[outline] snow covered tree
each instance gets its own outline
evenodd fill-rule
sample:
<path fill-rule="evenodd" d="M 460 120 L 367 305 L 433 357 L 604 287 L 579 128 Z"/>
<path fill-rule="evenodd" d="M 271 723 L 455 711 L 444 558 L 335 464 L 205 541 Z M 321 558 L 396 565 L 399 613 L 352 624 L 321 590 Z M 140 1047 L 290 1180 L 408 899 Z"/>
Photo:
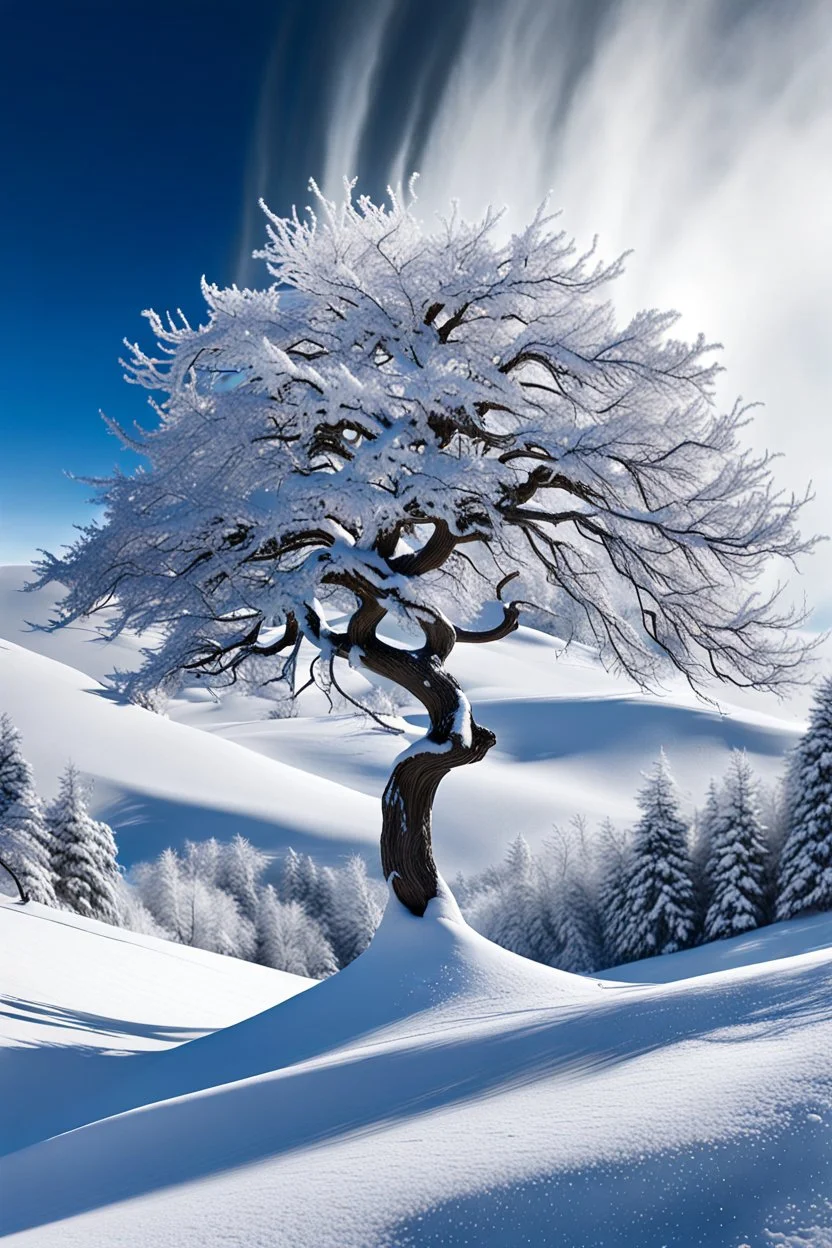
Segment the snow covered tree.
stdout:
<path fill-rule="evenodd" d="M 185 842 L 182 869 L 187 876 L 194 876 L 213 887 L 218 885 L 222 864 L 223 854 L 225 847 L 214 836 L 204 841 L 194 842 L 189 840 Z"/>
<path fill-rule="evenodd" d="M 165 849 L 155 861 L 136 865 L 132 874 L 139 899 L 156 923 L 180 943 L 231 956 L 250 958 L 254 953 L 255 935 L 253 922 L 244 915 L 235 897 L 210 881 L 210 872 L 204 871 L 206 856 L 202 856 L 190 845 L 183 860 L 171 849 Z M 212 848 L 206 857 L 209 862 L 214 856 Z"/>
<path fill-rule="evenodd" d="M 794 751 L 787 779 L 788 829 L 780 860 L 777 919 L 790 919 L 801 914 L 832 909 L 832 678 L 826 678 L 819 684 L 810 713 L 808 730 Z"/>
<path fill-rule="evenodd" d="M 760 816 L 757 784 L 744 752 L 734 751 L 717 810 L 709 829 L 710 849 L 707 868 L 711 896 L 704 923 L 704 938 L 709 941 L 736 935 L 759 927 L 764 921 L 764 876 L 767 850 Z"/>
<path fill-rule="evenodd" d="M 117 887 L 119 876 L 116 845 L 112 830 L 107 824 L 92 818 L 87 807 L 87 796 L 78 770 L 70 763 L 62 776 L 58 796 L 46 811 L 46 825 L 54 840 L 55 892 L 62 903 L 79 914 L 117 925 L 119 912 Z"/>
<path fill-rule="evenodd" d="M 560 944 L 556 926 L 555 908 L 557 901 L 554 871 L 545 872 L 533 854 L 525 838 L 519 834 L 509 846 L 504 863 L 483 873 L 477 880 L 466 907 L 466 916 L 473 927 L 489 939 L 511 951 L 547 964 L 554 964 Z"/>
<path fill-rule="evenodd" d="M 712 882 L 709 871 L 713 850 L 714 835 L 720 822 L 720 803 L 716 782 L 712 779 L 709 784 L 705 805 L 702 811 L 697 812 L 692 830 L 691 859 L 691 870 L 698 932 L 704 932 L 705 920 L 712 898 Z"/>
<path fill-rule="evenodd" d="M 554 932 L 557 949 L 544 960 L 560 969 L 578 973 L 592 972 L 603 964 L 602 930 L 592 872 L 592 854 L 584 819 L 577 816 L 566 831 L 558 830 L 549 851 L 554 869 L 548 874 L 544 905 L 538 908 L 548 910 L 547 929 Z"/>
<path fill-rule="evenodd" d="M 118 913 L 117 925 L 137 933 L 161 938 L 172 939 L 171 933 L 159 924 L 141 900 L 137 889 L 130 884 L 124 877 L 120 876 L 117 882 L 116 891 Z"/>
<path fill-rule="evenodd" d="M 181 943 L 186 943 L 187 921 L 186 899 L 181 876 L 179 860 L 174 850 L 168 848 L 163 851 L 155 861 L 137 864 L 131 874 L 140 900 L 158 924 L 169 933 L 173 939 Z"/>
<path fill-rule="evenodd" d="M 305 218 L 268 216 L 265 259 L 274 283 L 262 291 L 202 285 L 209 316 L 201 327 L 147 313 L 160 348 L 156 354 L 131 346 L 130 379 L 153 393 L 154 428 L 121 439 L 147 461 L 140 472 L 99 482 L 104 518 L 89 525 L 65 555 L 44 557 L 37 582 L 66 585 L 52 628 L 108 607 L 107 637 L 129 628 L 162 638 L 125 686 L 134 692 L 197 677 L 218 686 L 265 659 L 293 693 L 302 639 L 314 648 L 313 672 L 335 683 L 341 661 L 400 686 L 427 709 L 429 731 L 398 758 L 383 796 L 381 851 L 384 875 L 413 914 L 422 914 L 438 887 L 431 845 L 431 811 L 438 784 L 452 769 L 480 761 L 495 743 L 446 665 L 456 644 L 494 641 L 515 630 L 524 611 L 557 631 L 580 619 L 605 659 L 647 686 L 668 661 L 697 684 L 715 676 L 764 689 L 790 681 L 805 649 L 777 598 L 751 588 L 772 557 L 793 557 L 809 546 L 795 530 L 799 502 L 776 492 L 767 455 L 755 455 L 741 444 L 748 409 L 717 410 L 713 396 L 717 366 L 703 337 L 690 345 L 672 337 L 675 314 L 648 311 L 618 325 L 606 290 L 623 266 L 579 254 L 544 209 L 508 240 L 495 213 L 471 223 L 454 211 L 431 232 L 419 222 L 415 202 L 399 192 L 383 207 L 353 196 L 351 184 L 340 207 L 317 194 L 317 209 Z M 410 645 L 390 644 L 387 617 L 403 628 Z"/>
<path fill-rule="evenodd" d="M 531 929 L 534 922 L 533 912 L 538 902 L 533 858 L 529 844 L 522 835 L 518 834 L 509 846 L 498 893 L 490 920 L 488 937 L 508 950 L 527 956 L 531 956 Z"/>
<path fill-rule="evenodd" d="M 183 943 L 213 952 L 244 959 L 252 958 L 255 948 L 255 936 L 254 925 L 242 912 L 235 898 L 221 888 L 212 886 L 196 876 L 184 876 L 181 888 L 181 912 L 183 919 Z"/>
<path fill-rule="evenodd" d="M 369 944 L 381 918 L 382 908 L 373 894 L 364 860 L 358 855 L 353 855 L 338 870 L 324 869 L 321 873 L 321 891 L 317 908 L 313 910 L 308 903 L 301 902 L 310 916 L 319 920 L 332 946 L 339 967 L 343 968 L 361 954 Z"/>
<path fill-rule="evenodd" d="M 603 950 L 602 963 L 609 968 L 628 959 L 627 930 L 629 915 L 628 895 L 630 874 L 632 869 L 631 847 L 625 834 L 618 833 L 608 818 L 601 826 L 597 855 L 597 883 L 598 907 L 601 926 Z"/>
<path fill-rule="evenodd" d="M 785 784 L 781 778 L 770 785 L 760 786 L 761 815 L 766 843 L 766 859 L 763 880 L 764 902 L 764 922 L 769 923 L 775 921 L 777 914 L 777 903 L 779 879 L 779 867 L 788 830 L 789 811 Z"/>
<path fill-rule="evenodd" d="M 257 899 L 259 880 L 266 866 L 268 859 L 264 853 L 256 848 L 245 838 L 238 834 L 229 843 L 222 848 L 216 880 L 220 887 L 233 897 L 245 918 L 253 923 L 257 910 Z"/>
<path fill-rule="evenodd" d="M 54 887 L 54 841 L 44 819 L 43 807 L 35 791 L 32 770 L 23 755 L 20 733 L 5 713 L 0 719 L 0 863 L 16 885 L 22 901 L 30 900 L 53 906 L 58 905 Z"/>
<path fill-rule="evenodd" d="M 9 715 L 4 713 L 0 718 L 0 815 L 17 799 L 27 786 L 32 787 L 32 771 L 22 752 L 21 736 Z"/>
<path fill-rule="evenodd" d="M 287 852 L 282 865 L 280 877 L 280 898 L 285 902 L 296 901 L 302 906 L 306 913 L 316 920 L 321 920 L 325 911 L 334 901 L 329 890 L 322 879 L 322 874 L 311 855 L 298 853 L 291 847 Z"/>
<path fill-rule="evenodd" d="M 638 796 L 642 816 L 635 828 L 632 843 L 632 869 L 629 880 L 627 907 L 628 918 L 623 943 L 627 961 L 675 952 L 691 945 L 695 931 L 695 909 L 688 845 L 688 829 L 680 815 L 675 789 L 666 758 L 663 751 Z"/>
<path fill-rule="evenodd" d="M 256 926 L 257 959 L 261 964 L 295 974 L 319 979 L 335 972 L 338 968 L 332 948 L 318 924 L 308 916 L 297 901 L 281 902 L 272 885 L 267 885 L 261 892 L 258 903 Z"/>

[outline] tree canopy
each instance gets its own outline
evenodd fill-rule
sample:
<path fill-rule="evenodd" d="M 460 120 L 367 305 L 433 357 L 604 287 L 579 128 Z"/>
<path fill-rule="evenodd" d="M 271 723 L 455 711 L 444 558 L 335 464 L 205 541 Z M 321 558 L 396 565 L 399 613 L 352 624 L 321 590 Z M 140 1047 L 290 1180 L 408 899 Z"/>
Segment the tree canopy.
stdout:
<path fill-rule="evenodd" d="M 399 193 L 382 207 L 348 189 L 340 206 L 325 199 L 313 185 L 316 206 L 303 217 L 267 215 L 268 242 L 262 253 L 273 283 L 262 291 L 204 285 L 206 324 L 146 313 L 160 349 L 129 348 L 128 379 L 152 392 L 153 428 L 121 439 L 146 458 L 142 471 L 97 482 L 105 512 L 63 556 L 45 555 L 39 576 L 68 586 L 55 626 L 108 606 L 107 635 L 131 628 L 158 638 L 128 685 L 144 690 L 190 676 L 221 684 L 243 675 L 285 680 L 294 692 L 302 639 L 314 645 L 319 671 L 340 659 L 396 682 L 426 705 L 432 724 L 424 742 L 401 761 L 384 801 L 388 824 L 417 823 L 429 846 L 429 804 L 444 772 L 482 757 L 495 737 L 474 723 L 467 700 L 443 666 L 454 644 L 504 637 L 527 610 L 557 633 L 593 639 L 606 661 L 648 685 L 667 660 L 696 684 L 715 676 L 756 687 L 775 688 L 793 677 L 803 646 L 788 633 L 795 617 L 755 585 L 772 555 L 791 559 L 808 547 L 795 526 L 800 501 L 777 492 L 768 456 L 755 454 L 742 441 L 747 408 L 719 411 L 713 397 L 718 364 L 703 337 L 690 344 L 672 337 L 675 314 L 647 310 L 620 326 L 606 292 L 622 266 L 579 253 L 545 208 L 506 241 L 497 213 L 469 223 L 455 209 L 431 230 L 420 223 L 415 200 Z M 388 854 L 384 866 L 404 899 L 407 875 L 423 875 L 408 903 L 419 913 L 436 877 L 432 860 L 419 867 Z M 388 614 L 421 638 L 411 650 L 393 645 L 378 632 Z"/>

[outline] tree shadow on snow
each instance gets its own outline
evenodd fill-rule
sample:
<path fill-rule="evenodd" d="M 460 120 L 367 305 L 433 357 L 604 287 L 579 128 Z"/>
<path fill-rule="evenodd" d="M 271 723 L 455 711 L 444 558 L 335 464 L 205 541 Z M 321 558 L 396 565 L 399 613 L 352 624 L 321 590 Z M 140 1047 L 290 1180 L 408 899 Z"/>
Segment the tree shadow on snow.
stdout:
<path fill-rule="evenodd" d="M 377 1034 L 362 1046 L 359 1039 L 368 1030 L 360 1017 L 353 1020 L 353 1047 L 341 1028 L 343 1051 L 322 1064 L 309 1064 L 307 1058 L 339 1048 L 331 1036 L 321 1039 L 318 1008 L 312 1009 L 307 1041 L 280 1043 L 281 1032 L 304 1032 L 304 1010 L 325 1001 L 326 984 L 251 1020 L 272 1030 L 272 1066 L 269 1070 L 266 1045 L 223 1073 L 209 1062 L 203 1073 L 212 1080 L 203 1096 L 147 1103 L 140 1113 L 99 1121 L 74 1134 L 70 1147 L 66 1137 L 48 1140 L 33 1150 L 5 1159 L 3 1181 L 9 1195 L 0 1214 L 0 1231 L 8 1233 L 232 1169 L 351 1137 L 375 1133 L 442 1108 L 480 1101 L 521 1086 L 590 1076 L 597 1070 L 629 1063 L 655 1050 L 699 1040 L 723 1043 L 780 1032 L 787 1026 L 804 1026 L 827 1017 L 832 969 L 822 964 L 729 985 L 709 984 L 690 991 L 608 989 L 596 1003 L 522 1011 L 529 1021 L 499 1015 L 484 1024 L 482 1014 L 450 1018 L 445 1031 L 425 1029 L 417 1012 L 412 1033 L 387 1043 Z M 207 1041 L 196 1041 L 169 1054 L 156 1055 L 156 1074 L 161 1074 L 161 1060 L 174 1058 L 180 1069 Z M 239 1050 L 246 1050 L 246 1024 L 238 1024 Z M 280 1064 L 280 1048 L 293 1051 L 293 1064 Z M 187 1089 L 170 1084 L 162 1094 L 175 1097 Z M 259 1071 L 270 1071 L 261 1078 L 225 1083 Z M 698 1078 L 707 1070 L 707 1059 L 698 1059 Z M 44 1193 L 43 1174 L 50 1174 L 49 1192 Z"/>
<path fill-rule="evenodd" d="M 189 1041 L 209 1030 L 205 1028 L 180 1028 L 121 1019 L 7 996 L 0 999 L 0 1018 L 31 1024 L 42 1024 L 47 1032 L 84 1031 L 102 1038 L 112 1037 L 112 1046 L 78 1044 L 48 1039 L 23 1040 L 0 1049 L 0 1157 L 91 1121 L 109 1113 L 118 1089 L 124 1085 L 126 1072 L 149 1065 L 158 1054 L 134 1047 L 129 1041 L 137 1037 L 174 1045 Z"/>

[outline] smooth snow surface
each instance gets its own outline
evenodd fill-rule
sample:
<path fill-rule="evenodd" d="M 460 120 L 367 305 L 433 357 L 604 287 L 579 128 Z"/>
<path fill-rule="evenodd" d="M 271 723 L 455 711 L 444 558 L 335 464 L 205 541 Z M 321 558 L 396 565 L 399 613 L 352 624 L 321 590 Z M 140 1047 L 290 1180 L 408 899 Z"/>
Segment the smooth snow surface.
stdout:
<path fill-rule="evenodd" d="M 142 1073 L 110 1087 L 110 1099 L 139 1107 L 35 1144 L 0 1161 L 0 1234 L 20 1232 L 9 1244 L 133 1248 L 226 1247 L 347 1248 L 418 1245 L 599 1245 L 634 1248 L 821 1243 L 828 1227 L 832 1113 L 832 953 L 828 948 L 674 983 L 630 986 L 576 977 L 527 962 L 491 945 L 465 925 L 447 894 L 415 920 L 392 898 L 371 948 L 344 972 L 250 1019 L 167 1052 L 147 1055 Z M 756 934 L 777 944 L 784 931 L 818 944 L 821 932 L 787 924 Z M 55 929 L 43 910 L 30 921 Z M 813 1226 L 815 1238 L 795 1238 Z"/>
<path fill-rule="evenodd" d="M 312 981 L 245 962 L 117 928 L 62 911 L 0 898 L 0 1109 L 0 1154 L 85 1121 L 111 1085 L 121 1083 L 133 1065 L 142 1065 L 147 1056 L 216 1031 L 309 987 Z"/>

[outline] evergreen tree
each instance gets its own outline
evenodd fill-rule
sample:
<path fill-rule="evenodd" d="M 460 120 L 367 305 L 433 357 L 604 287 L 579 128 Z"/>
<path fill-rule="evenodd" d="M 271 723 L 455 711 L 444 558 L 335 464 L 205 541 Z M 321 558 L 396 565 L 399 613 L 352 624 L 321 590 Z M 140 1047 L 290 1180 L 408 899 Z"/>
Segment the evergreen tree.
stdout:
<path fill-rule="evenodd" d="M 470 910 L 470 918 L 473 926 L 484 936 L 505 948 L 522 956 L 531 956 L 531 942 L 529 932 L 532 913 L 537 901 L 534 873 L 534 864 L 530 848 L 524 837 L 519 834 L 509 846 L 505 861 L 493 886 L 477 893 Z"/>
<path fill-rule="evenodd" d="M 219 886 L 235 900 L 243 916 L 250 922 L 254 921 L 257 909 L 259 880 L 268 861 L 267 856 L 253 846 L 246 838 L 237 833 L 229 844 L 223 846 L 220 858 L 217 880 Z"/>
<path fill-rule="evenodd" d="M 300 855 L 290 846 L 284 857 L 281 869 L 279 890 L 280 894 L 280 899 L 284 902 L 299 900 L 301 888 L 300 879 Z"/>
<path fill-rule="evenodd" d="M 504 863 L 498 868 L 489 868 L 473 880 L 465 915 L 471 925 L 484 936 L 512 952 L 548 964 L 554 964 L 560 944 L 556 929 L 556 867 L 553 846 L 545 866 L 533 855 L 525 838 L 519 834 L 510 845 Z"/>
<path fill-rule="evenodd" d="M 617 833 L 611 821 L 607 818 L 601 826 L 598 856 L 598 876 L 597 891 L 603 949 L 602 962 L 603 966 L 613 966 L 628 960 L 627 929 L 629 917 L 628 888 L 632 869 L 631 848 L 625 835 Z"/>
<path fill-rule="evenodd" d="M 382 909 L 373 895 L 364 860 L 358 855 L 352 855 L 344 866 L 335 871 L 325 872 L 323 887 L 327 890 L 325 904 L 322 908 L 325 918 L 321 924 L 332 946 L 339 967 L 343 968 L 355 959 L 367 948 L 381 919 Z"/>
<path fill-rule="evenodd" d="M 547 950 L 548 956 L 539 960 L 573 973 L 589 973 L 603 964 L 602 936 L 594 882 L 590 868 L 592 857 L 583 817 L 575 817 L 566 833 L 558 830 L 550 849 L 554 870 L 541 876 L 545 886 L 531 916 L 532 931 L 537 923 L 538 936 L 531 941 L 534 956 L 542 938 L 556 948 Z"/>
<path fill-rule="evenodd" d="M 688 829 L 681 817 L 667 760 L 663 751 L 639 796 L 639 804 L 642 816 L 634 831 L 632 854 L 632 871 L 628 893 L 628 921 L 623 943 L 627 961 L 675 952 L 691 945 L 695 931 L 695 913 L 690 861 L 687 846 Z"/>
<path fill-rule="evenodd" d="M 137 933 L 171 940 L 173 935 L 159 924 L 142 901 L 137 890 L 123 876 L 119 876 L 116 887 L 118 914 L 118 926 Z"/>
<path fill-rule="evenodd" d="M 46 823 L 55 843 L 56 892 L 60 901 L 76 913 L 112 924 L 118 924 L 119 912 L 117 885 L 119 876 L 114 835 L 108 824 L 93 819 L 89 813 L 83 784 L 76 768 L 70 763 L 62 777 L 58 796 L 47 810 Z"/>
<path fill-rule="evenodd" d="M 558 950 L 554 957 L 549 959 L 549 964 L 563 970 L 579 974 L 591 973 L 603 966 L 603 943 L 598 913 L 588 881 L 571 871 L 563 880 L 557 894 L 556 931 Z"/>
<path fill-rule="evenodd" d="M 280 902 L 272 885 L 267 885 L 261 892 L 258 903 L 256 929 L 257 961 L 264 965 L 294 974 L 321 979 L 337 970 L 336 960 L 331 946 L 317 923 L 308 916 L 298 901 Z"/>
<path fill-rule="evenodd" d="M 0 860 L 12 870 L 26 899 L 52 906 L 58 906 L 54 885 L 54 841 L 45 823 L 42 805 L 35 791 L 31 768 L 22 753 L 20 734 L 7 714 L 0 717 Z"/>
<path fill-rule="evenodd" d="M 183 860 L 171 849 L 165 849 L 155 861 L 138 865 L 133 874 L 140 901 L 158 924 L 180 943 L 231 956 L 246 958 L 253 956 L 255 946 L 254 925 L 242 912 L 238 902 L 229 892 L 210 882 L 210 870 L 202 875 L 198 867 L 212 860 L 213 852 L 210 846 L 203 859 L 197 849 L 189 847 Z"/>
<path fill-rule="evenodd" d="M 820 682 L 810 713 L 808 730 L 794 751 L 787 779 L 788 829 L 780 860 L 777 919 L 789 919 L 802 914 L 832 909 L 832 676 Z"/>
<path fill-rule="evenodd" d="M 194 875 L 181 878 L 180 901 L 183 924 L 183 943 L 217 953 L 245 959 L 251 958 L 255 951 L 255 935 L 253 923 L 244 916 L 235 898 L 229 893 Z"/>
<path fill-rule="evenodd" d="M 287 851 L 282 865 L 279 889 L 280 899 L 285 902 L 297 901 L 308 914 L 317 921 L 325 922 L 325 912 L 334 901 L 331 889 L 324 879 L 324 875 L 310 855 L 298 853 L 291 848 Z"/>
<path fill-rule="evenodd" d="M 141 902 L 160 926 L 170 933 L 171 938 L 181 943 L 187 943 L 186 902 L 180 874 L 178 857 L 173 849 L 168 848 L 163 851 L 155 861 L 138 864 L 132 873 Z"/>
<path fill-rule="evenodd" d="M 704 933 L 706 917 L 712 900 L 712 883 L 710 868 L 713 852 L 714 835 L 719 825 L 721 812 L 718 790 L 715 782 L 711 779 L 709 786 L 704 809 L 697 814 L 693 831 L 691 854 L 691 865 L 696 915 L 697 932 Z"/>
<path fill-rule="evenodd" d="M 186 841 L 182 863 L 182 870 L 186 876 L 195 876 L 211 886 L 218 886 L 224 848 L 216 838 L 212 837 L 207 840 L 198 842 Z"/>
<path fill-rule="evenodd" d="M 530 930 L 534 920 L 534 912 L 538 906 L 539 893 L 535 885 L 535 865 L 529 844 L 522 835 L 518 834 L 507 850 L 505 869 L 499 892 L 499 903 L 494 918 L 491 938 L 503 947 L 522 956 L 531 956 L 532 940 Z"/>
<path fill-rule="evenodd" d="M 761 813 L 765 837 L 766 856 L 763 880 L 764 904 L 764 922 L 769 923 L 775 921 L 777 914 L 778 879 L 779 866 L 788 830 L 788 808 L 786 787 L 781 779 L 770 785 L 760 789 Z"/>
<path fill-rule="evenodd" d="M 766 855 L 764 832 L 760 818 L 757 788 L 752 771 L 743 752 L 734 751 L 716 816 L 710 830 L 711 845 L 707 871 L 711 892 L 711 900 L 705 917 L 704 936 L 709 941 L 739 934 L 759 927 L 764 920 L 764 898 L 763 883 Z"/>
<path fill-rule="evenodd" d="M 317 922 L 321 921 L 323 908 L 326 903 L 327 899 L 324 895 L 318 866 L 310 854 L 302 854 L 299 858 L 297 877 L 297 899 L 307 914 Z M 362 859 L 359 859 L 363 873 L 363 877 L 366 882 L 366 869 Z"/>
<path fill-rule="evenodd" d="M 4 713 L 0 718 L 0 819 L 11 804 L 19 798 L 26 788 L 32 786 L 32 772 L 22 753 L 20 733 L 14 725 L 9 715 Z"/>

